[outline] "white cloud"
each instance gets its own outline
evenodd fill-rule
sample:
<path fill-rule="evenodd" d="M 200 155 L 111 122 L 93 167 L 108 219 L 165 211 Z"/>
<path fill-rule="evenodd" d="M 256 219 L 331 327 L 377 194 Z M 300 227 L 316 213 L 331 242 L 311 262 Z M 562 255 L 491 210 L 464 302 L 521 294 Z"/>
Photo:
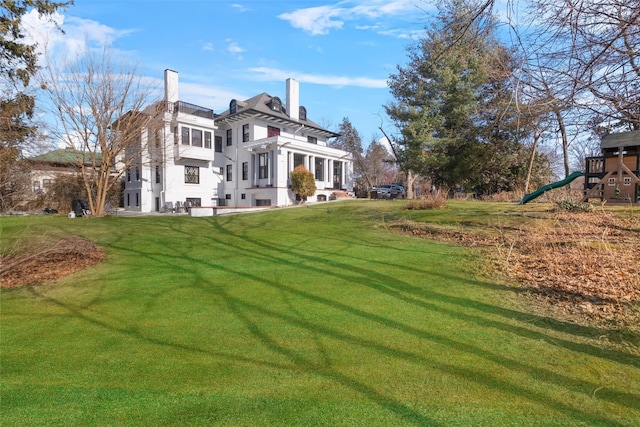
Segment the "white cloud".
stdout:
<path fill-rule="evenodd" d="M 247 12 L 251 10 L 251 9 L 241 4 L 234 3 L 236 4 L 231 4 L 230 6 L 240 12 Z"/>
<path fill-rule="evenodd" d="M 328 34 L 330 29 L 341 29 L 344 23 L 343 20 L 335 20 L 332 18 L 339 18 L 345 16 L 346 10 L 335 6 L 320 6 L 303 9 L 299 9 L 289 13 L 284 13 L 278 16 L 278 18 L 288 21 L 294 28 L 298 28 L 308 32 L 314 35 L 321 35 Z"/>
<path fill-rule="evenodd" d="M 245 49 L 239 46 L 238 43 L 230 39 L 225 40 L 228 44 L 227 50 L 232 53 L 235 54 L 239 54 L 246 51 L 245 50 Z"/>
<path fill-rule="evenodd" d="M 267 81 L 283 81 L 289 78 L 294 78 L 300 82 L 331 86 L 336 86 L 340 87 L 349 86 L 378 89 L 387 87 L 387 83 L 386 79 L 376 79 L 364 77 L 333 76 L 331 75 L 316 75 L 291 71 L 280 70 L 275 68 L 263 67 L 250 68 L 249 72 L 256 73 L 256 79 Z"/>
<path fill-rule="evenodd" d="M 202 50 L 207 51 L 212 51 L 214 50 L 213 43 L 209 42 L 207 42 L 203 45 Z"/>
<path fill-rule="evenodd" d="M 26 43 L 37 43 L 40 54 L 46 52 L 50 55 L 56 55 L 60 53 L 70 56 L 74 56 L 89 47 L 101 47 L 111 45 L 117 39 L 130 34 L 134 30 L 119 30 L 92 20 L 69 16 L 65 16 L 55 12 L 50 19 L 41 17 L 34 9 L 23 16 L 22 24 L 26 35 Z M 59 30 L 57 25 L 65 32 L 63 33 Z"/>
<path fill-rule="evenodd" d="M 288 21 L 295 28 L 301 29 L 315 35 L 327 35 L 332 29 L 342 29 L 346 20 L 377 19 L 381 17 L 386 17 L 413 14 L 417 11 L 416 0 L 360 0 L 358 1 L 346 1 L 333 5 L 328 5 L 299 9 L 279 15 L 278 18 Z M 374 29 L 375 25 L 361 25 L 360 29 L 367 27 Z M 355 4 L 349 8 L 345 6 L 350 3 Z"/>

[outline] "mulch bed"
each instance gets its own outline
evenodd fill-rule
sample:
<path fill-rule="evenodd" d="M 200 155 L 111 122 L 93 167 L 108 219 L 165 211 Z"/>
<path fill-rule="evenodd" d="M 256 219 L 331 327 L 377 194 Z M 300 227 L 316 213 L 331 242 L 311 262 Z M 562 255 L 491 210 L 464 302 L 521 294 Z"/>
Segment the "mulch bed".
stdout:
<path fill-rule="evenodd" d="M 550 212 L 545 225 L 532 228 L 498 228 L 490 235 L 485 227 L 463 226 L 450 228 L 421 223 L 399 222 L 392 227 L 414 235 L 437 240 L 454 242 L 470 247 L 478 247 L 493 263 L 491 274 L 497 272 L 516 283 L 522 294 L 530 296 L 554 313 L 583 323 L 638 327 L 640 323 L 640 218 L 626 220 L 602 212 L 584 213 Z"/>
<path fill-rule="evenodd" d="M 99 263 L 104 257 L 104 251 L 88 239 L 77 237 L 70 237 L 46 243 L 18 255 L 11 255 L 0 257 L 0 288 L 12 288 L 29 285 L 60 279 L 77 271 Z"/>

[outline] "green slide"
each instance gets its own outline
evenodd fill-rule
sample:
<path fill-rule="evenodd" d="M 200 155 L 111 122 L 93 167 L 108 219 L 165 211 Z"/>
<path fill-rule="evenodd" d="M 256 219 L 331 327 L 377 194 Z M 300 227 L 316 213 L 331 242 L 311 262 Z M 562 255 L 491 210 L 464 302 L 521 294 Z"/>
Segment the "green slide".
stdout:
<path fill-rule="evenodd" d="M 525 204 L 534 199 L 540 196 L 544 193 L 550 190 L 565 186 L 570 183 L 577 178 L 584 175 L 579 171 L 575 171 L 565 178 L 565 179 L 545 185 L 533 192 L 525 195 L 522 200 L 519 204 Z"/>

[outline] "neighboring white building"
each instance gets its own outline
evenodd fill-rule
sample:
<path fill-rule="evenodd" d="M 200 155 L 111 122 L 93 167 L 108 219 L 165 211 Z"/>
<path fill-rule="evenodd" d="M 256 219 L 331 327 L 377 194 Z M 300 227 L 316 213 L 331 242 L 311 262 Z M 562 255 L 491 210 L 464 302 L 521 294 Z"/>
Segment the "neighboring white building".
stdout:
<path fill-rule="evenodd" d="M 286 104 L 279 98 L 263 93 L 244 101 L 231 100 L 227 111 L 217 115 L 210 109 L 178 101 L 178 72 L 165 69 L 165 97 L 160 109 L 153 107 L 148 111 L 158 111 L 149 127 L 141 132 L 143 154 L 125 175 L 124 205 L 126 210 L 146 212 L 161 211 L 182 206 L 186 203 L 192 206 L 287 206 L 295 203 L 295 196 L 290 190 L 290 172 L 301 163 L 316 176 L 317 192 L 308 201 L 329 200 L 332 194 L 338 190 L 353 191 L 351 153 L 326 146 L 327 139 L 338 135 L 307 119 L 306 109 L 299 103 L 299 83 L 289 78 L 286 83 Z"/>

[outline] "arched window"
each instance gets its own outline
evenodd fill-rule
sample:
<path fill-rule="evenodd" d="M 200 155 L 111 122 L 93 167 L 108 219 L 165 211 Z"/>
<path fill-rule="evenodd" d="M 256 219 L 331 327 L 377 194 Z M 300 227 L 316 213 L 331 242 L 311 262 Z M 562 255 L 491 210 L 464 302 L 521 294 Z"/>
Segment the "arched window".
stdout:
<path fill-rule="evenodd" d="M 229 108 L 230 114 L 235 114 L 237 110 L 237 101 L 234 99 L 233 98 L 230 102 Z"/>
<path fill-rule="evenodd" d="M 307 120 L 307 111 L 305 107 L 304 106 L 300 106 L 299 109 L 299 119 L 302 120 Z"/>
<path fill-rule="evenodd" d="M 281 100 L 277 97 L 273 97 L 270 103 L 270 108 L 274 111 L 281 112 L 282 110 L 282 104 Z"/>

